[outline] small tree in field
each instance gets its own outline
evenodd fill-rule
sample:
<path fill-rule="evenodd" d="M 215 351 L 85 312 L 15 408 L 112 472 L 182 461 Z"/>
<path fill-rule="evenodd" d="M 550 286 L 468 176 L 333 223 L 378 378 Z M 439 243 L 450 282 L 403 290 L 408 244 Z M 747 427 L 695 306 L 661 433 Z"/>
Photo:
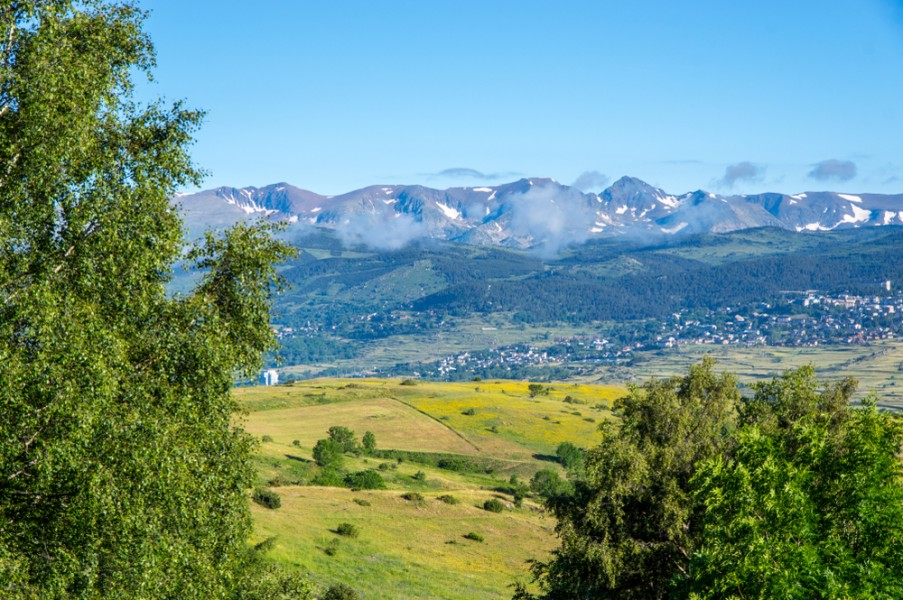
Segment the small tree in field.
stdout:
<path fill-rule="evenodd" d="M 312 452 L 313 457 L 318 466 L 324 469 L 336 470 L 341 468 L 344 462 L 343 450 L 340 444 L 331 439 L 322 439 L 317 441 Z"/>
<path fill-rule="evenodd" d="M 376 450 L 377 444 L 375 435 L 371 431 L 366 431 L 362 438 L 362 446 L 365 453 L 369 455 L 373 454 Z"/>
<path fill-rule="evenodd" d="M 329 439 L 333 441 L 341 447 L 343 452 L 354 452 L 358 451 L 358 444 L 354 436 L 354 432 L 348 428 L 343 426 L 331 426 L 328 430 Z"/>

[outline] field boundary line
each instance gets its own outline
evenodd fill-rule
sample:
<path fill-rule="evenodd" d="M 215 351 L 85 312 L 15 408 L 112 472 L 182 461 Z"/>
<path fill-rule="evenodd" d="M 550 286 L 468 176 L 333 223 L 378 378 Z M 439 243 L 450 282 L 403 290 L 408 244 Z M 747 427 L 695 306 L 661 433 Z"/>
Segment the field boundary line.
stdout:
<path fill-rule="evenodd" d="M 462 435 L 462 434 L 439 419 L 405 401 L 393 396 L 387 396 L 388 398 L 404 405 L 410 408 L 434 421 L 451 432 L 477 451 L 477 452 L 482 453 L 483 451 L 475 444 Z"/>

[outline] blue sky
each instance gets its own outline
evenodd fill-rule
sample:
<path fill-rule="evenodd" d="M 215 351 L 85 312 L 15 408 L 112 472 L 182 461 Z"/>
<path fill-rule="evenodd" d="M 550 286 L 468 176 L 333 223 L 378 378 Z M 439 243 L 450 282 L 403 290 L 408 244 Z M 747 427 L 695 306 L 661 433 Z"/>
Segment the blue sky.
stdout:
<path fill-rule="evenodd" d="M 203 187 L 261 185 L 283 181 L 324 194 L 336 194 L 370 184 L 418 183 L 438 187 L 496 184 L 526 176 L 547 176 L 568 184 L 580 179 L 587 189 L 600 189 L 603 181 L 632 174 L 675 194 L 702 188 L 724 193 L 821 190 L 903 193 L 903 0 L 613 1 L 416 0 L 320 1 L 144 0 L 141 5 L 152 12 L 146 25 L 157 47 L 155 82 L 139 86 L 142 98 L 184 99 L 209 113 L 193 150 L 197 162 L 211 173 Z"/>

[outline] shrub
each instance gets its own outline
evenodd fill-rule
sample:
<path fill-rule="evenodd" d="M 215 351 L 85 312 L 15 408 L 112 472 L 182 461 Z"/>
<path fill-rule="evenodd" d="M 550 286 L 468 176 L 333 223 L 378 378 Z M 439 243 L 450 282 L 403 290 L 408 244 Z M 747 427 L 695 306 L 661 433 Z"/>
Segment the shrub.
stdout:
<path fill-rule="evenodd" d="M 573 469 L 578 467 L 582 464 L 583 458 L 583 451 L 571 442 L 561 442 L 556 449 L 556 455 L 558 458 L 560 463 L 567 469 Z"/>
<path fill-rule="evenodd" d="M 460 414 L 467 416 L 473 416 L 476 414 L 476 410 L 473 408 L 469 408 L 465 410 Z"/>
<path fill-rule="evenodd" d="M 360 600 L 361 597 L 356 590 L 345 584 L 341 583 L 330 586 L 322 597 L 322 600 Z"/>
<path fill-rule="evenodd" d="M 463 535 L 464 538 L 472 540 L 478 542 L 483 542 L 485 538 L 481 535 L 475 532 L 468 532 L 467 534 Z"/>
<path fill-rule="evenodd" d="M 278 509 L 281 505 L 281 500 L 278 494 L 270 490 L 258 488 L 253 491 L 252 500 L 256 503 L 269 509 Z"/>
<path fill-rule="evenodd" d="M 500 513 L 504 510 L 504 506 L 502 502 L 495 498 L 485 501 L 483 505 L 483 509 L 487 511 L 496 513 Z"/>
<path fill-rule="evenodd" d="M 335 532 L 339 535 L 352 538 L 356 538 L 359 536 L 360 532 L 359 528 L 351 523 L 343 522 L 338 525 Z"/>
<path fill-rule="evenodd" d="M 402 498 L 408 501 L 417 503 L 421 503 L 425 500 L 421 493 L 413 492 L 406 492 L 401 495 Z"/>
<path fill-rule="evenodd" d="M 477 376 L 472 379 L 473 382 L 480 382 L 484 379 L 481 378 L 483 377 Z"/>
<path fill-rule="evenodd" d="M 413 386 L 417 385 L 415 381 L 411 379 L 405 379 L 400 382 L 400 385 L 405 386 Z"/>
<path fill-rule="evenodd" d="M 296 447 L 300 447 L 301 445 L 300 440 L 296 440 L 298 439 L 292 441 L 292 445 Z"/>
<path fill-rule="evenodd" d="M 476 464 L 472 461 L 466 458 L 453 457 L 455 458 L 444 458 L 437 461 L 437 466 L 443 469 L 458 472 L 479 472 L 483 470 L 480 466 Z"/>
<path fill-rule="evenodd" d="M 349 474 L 345 477 L 344 481 L 347 486 L 353 489 L 385 489 L 386 485 L 384 480 L 380 474 L 375 471 L 369 470 Z"/>
<path fill-rule="evenodd" d="M 268 487 L 280 487 L 290 485 L 293 483 L 285 477 L 280 474 L 276 476 L 268 481 Z"/>
<path fill-rule="evenodd" d="M 372 506 L 370 502 L 366 500 L 358 498 L 354 498 L 353 501 L 354 502 L 359 505 L 363 507 L 367 507 Z"/>
<path fill-rule="evenodd" d="M 261 439 L 263 443 L 268 443 L 273 442 L 273 440 L 272 436 L 268 435 L 263 435 Z"/>
<path fill-rule="evenodd" d="M 371 431 L 366 431 L 362 438 L 362 445 L 365 453 L 369 455 L 375 452 L 377 447 L 375 435 Z"/>
<path fill-rule="evenodd" d="M 426 474 L 422 471 L 418 471 L 411 477 L 415 480 L 421 482 L 426 480 Z"/>
<path fill-rule="evenodd" d="M 529 394 L 532 399 L 539 395 L 543 395 L 548 396 L 551 388 L 542 385 L 537 383 L 529 383 L 528 388 Z"/>
<path fill-rule="evenodd" d="M 531 479 L 530 484 L 530 488 L 533 492 L 546 499 L 566 493 L 569 487 L 568 483 L 561 478 L 556 471 L 549 469 L 542 469 L 535 474 Z"/>
<path fill-rule="evenodd" d="M 436 499 L 442 502 L 451 505 L 455 505 L 459 504 L 459 500 L 455 497 L 451 495 L 441 495 Z"/>
<path fill-rule="evenodd" d="M 332 539 L 327 545 L 324 549 L 324 553 L 330 556 L 334 556 L 338 552 L 339 544 L 340 544 L 338 539 Z"/>
<path fill-rule="evenodd" d="M 334 425 L 330 427 L 327 432 L 330 440 L 334 441 L 336 443 L 341 447 L 343 452 L 355 452 L 359 450 L 359 446 L 354 436 L 354 432 L 347 427 Z"/>
<path fill-rule="evenodd" d="M 313 449 L 313 458 L 320 467 L 326 469 L 336 469 L 340 468 L 344 461 L 342 445 L 330 438 L 318 440 Z"/>
<path fill-rule="evenodd" d="M 324 469 L 314 477 L 311 483 L 312 485 L 332 487 L 344 487 L 345 483 L 344 479 L 340 472 L 333 469 Z"/>

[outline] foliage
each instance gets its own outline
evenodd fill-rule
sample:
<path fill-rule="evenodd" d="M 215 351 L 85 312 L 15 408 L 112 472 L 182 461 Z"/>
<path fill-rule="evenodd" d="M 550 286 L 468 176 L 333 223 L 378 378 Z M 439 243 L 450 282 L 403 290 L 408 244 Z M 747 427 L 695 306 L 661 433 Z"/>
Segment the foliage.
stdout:
<path fill-rule="evenodd" d="M 348 428 L 343 426 L 330 426 L 327 432 L 329 439 L 331 440 L 340 446 L 343 452 L 352 453 L 358 451 L 359 447 L 357 442 L 354 436 L 354 432 Z"/>
<path fill-rule="evenodd" d="M 698 540 L 699 531 L 691 519 L 695 507 L 689 484 L 697 462 L 718 455 L 729 443 L 739 401 L 735 378 L 713 373 L 713 362 L 708 360 L 691 368 L 688 376 L 661 381 L 653 380 L 641 387 L 632 387 L 628 396 L 615 402 L 615 408 L 624 415 L 621 427 L 606 426 L 601 444 L 586 454 L 584 478 L 576 482 L 573 495 L 555 497 L 548 505 L 558 519 L 557 531 L 562 544 L 549 562 L 536 564 L 534 571 L 543 590 L 542 598 L 665 598 L 674 573 L 689 568 L 689 557 Z"/>
<path fill-rule="evenodd" d="M 490 512 L 499 513 L 504 510 L 504 504 L 496 498 L 491 499 L 487 500 L 483 503 L 483 509 Z"/>
<path fill-rule="evenodd" d="M 413 480 L 417 481 L 422 482 L 426 480 L 426 475 L 423 471 L 419 470 L 412 476 Z"/>
<path fill-rule="evenodd" d="M 536 396 L 543 395 L 548 396 L 551 390 L 551 388 L 538 383 L 530 383 L 528 386 L 528 390 L 530 398 L 535 398 Z"/>
<path fill-rule="evenodd" d="M 531 479 L 529 486 L 532 491 L 544 499 L 549 499 L 569 493 L 570 489 L 568 482 L 561 478 L 557 472 L 551 469 L 545 468 L 535 473 Z"/>
<path fill-rule="evenodd" d="M 577 469 L 582 465 L 584 455 L 583 451 L 571 442 L 561 442 L 556 449 L 556 455 L 561 465 L 570 471 Z"/>
<path fill-rule="evenodd" d="M 133 75 L 151 72 L 154 49 L 142 29 L 144 14 L 130 2 L 25 0 L 5 3 L 0 11 L 0 248 L 0 595 L 11 597 L 223 597 L 248 576 L 243 567 L 249 522 L 250 459 L 255 440 L 232 423 L 237 406 L 229 392 L 235 375 L 257 373 L 263 353 L 275 345 L 268 319 L 271 295 L 279 279 L 272 265 L 289 251 L 260 227 L 241 225 L 219 237 L 208 235 L 186 258 L 203 276 L 195 288 L 185 295 L 166 295 L 173 264 L 184 258 L 180 219 L 168 200 L 179 187 L 200 183 L 186 151 L 202 115 L 179 105 L 139 105 L 132 99 Z"/>
<path fill-rule="evenodd" d="M 738 433 L 738 447 L 728 456 L 717 456 L 702 463 L 692 481 L 698 505 L 704 507 L 702 541 L 694 553 L 687 586 L 696 598 L 729 597 L 754 591 L 768 597 L 804 598 L 903 597 L 903 470 L 899 456 L 903 434 L 900 422 L 878 411 L 873 401 L 859 409 L 849 409 L 844 405 L 849 394 L 839 386 L 822 394 L 813 393 L 807 373 L 790 374 L 775 386 L 762 386 L 756 398 L 770 409 L 765 415 L 754 405 L 749 423 Z"/>
<path fill-rule="evenodd" d="M 437 497 L 437 500 L 450 505 L 455 505 L 459 504 L 459 500 L 454 496 L 445 494 Z"/>
<path fill-rule="evenodd" d="M 342 445 L 331 438 L 318 440 L 312 451 L 312 455 L 317 465 L 326 470 L 338 470 L 344 464 L 343 449 Z"/>
<path fill-rule="evenodd" d="M 359 498 L 354 498 L 353 501 L 357 504 L 363 507 L 367 507 L 371 506 L 371 503 L 367 500 Z"/>
<path fill-rule="evenodd" d="M 359 536 L 360 532 L 359 528 L 352 524 L 346 522 L 342 522 L 336 529 L 336 534 L 347 537 L 356 538 Z"/>
<path fill-rule="evenodd" d="M 371 470 L 367 470 L 348 474 L 345 478 L 344 482 L 350 488 L 354 490 L 373 489 L 386 489 L 386 484 L 383 478 L 378 472 Z"/>
<path fill-rule="evenodd" d="M 271 490 L 260 488 L 254 490 L 252 496 L 252 500 L 260 505 L 270 509 L 278 509 L 281 505 L 281 500 L 279 495 Z"/>
<path fill-rule="evenodd" d="M 322 469 L 311 481 L 311 485 L 329 487 L 344 487 L 346 483 L 345 476 L 337 470 L 330 468 Z"/>
<path fill-rule="evenodd" d="M 363 449 L 366 454 L 371 455 L 375 452 L 377 448 L 377 444 L 375 435 L 371 431 L 366 431 L 362 438 L 362 445 Z"/>
<path fill-rule="evenodd" d="M 485 538 L 482 535 L 475 532 L 469 532 L 461 537 L 478 542 L 483 542 Z"/>
<path fill-rule="evenodd" d="M 821 388 L 808 366 L 756 387 L 753 400 L 738 403 L 736 385 L 729 376 L 716 377 L 706 361 L 679 380 L 647 383 L 615 406 L 625 414 L 621 430 L 608 429 L 602 444 L 588 453 L 585 479 L 577 482 L 574 495 L 549 502 L 558 517 L 561 543 L 552 560 L 535 567 L 543 598 L 681 598 L 807 598 L 900 597 L 903 588 L 903 467 L 900 456 L 903 427 L 898 419 L 878 411 L 873 400 L 858 408 L 848 406 L 855 384 L 850 379 Z M 532 598 L 521 586 L 515 597 Z"/>
<path fill-rule="evenodd" d="M 418 503 L 423 503 L 424 499 L 423 495 L 417 492 L 406 492 L 401 494 L 401 498 L 411 502 Z"/>
<path fill-rule="evenodd" d="M 322 600 L 360 600 L 361 597 L 355 589 L 345 584 L 340 583 L 330 586 L 322 597 Z"/>

